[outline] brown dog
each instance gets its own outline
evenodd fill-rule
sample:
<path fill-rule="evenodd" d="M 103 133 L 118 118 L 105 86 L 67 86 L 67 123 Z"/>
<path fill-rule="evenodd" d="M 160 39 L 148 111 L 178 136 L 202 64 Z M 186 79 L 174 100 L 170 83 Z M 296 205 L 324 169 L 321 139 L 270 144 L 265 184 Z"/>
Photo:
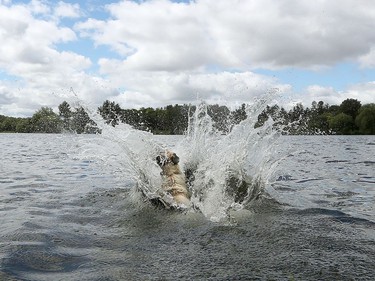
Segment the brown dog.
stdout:
<path fill-rule="evenodd" d="M 163 180 L 162 186 L 163 190 L 167 192 L 172 195 L 176 203 L 181 204 L 188 206 L 190 205 L 189 194 L 186 185 L 186 181 L 185 176 L 182 172 L 178 164 L 179 162 L 179 157 L 174 153 L 170 151 L 166 151 L 165 153 L 161 153 L 160 155 L 156 157 L 157 164 L 161 167 L 162 171 L 161 173 Z"/>

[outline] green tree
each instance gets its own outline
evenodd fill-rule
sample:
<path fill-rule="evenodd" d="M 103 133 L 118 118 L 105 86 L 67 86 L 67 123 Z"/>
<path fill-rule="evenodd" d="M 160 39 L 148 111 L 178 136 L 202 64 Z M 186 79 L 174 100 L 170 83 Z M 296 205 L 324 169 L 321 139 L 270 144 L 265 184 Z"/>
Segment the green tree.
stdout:
<path fill-rule="evenodd" d="M 341 112 L 351 116 L 353 119 L 354 121 L 356 117 L 360 108 L 361 108 L 361 102 L 355 99 L 347 99 L 343 101 L 340 106 L 340 110 Z"/>
<path fill-rule="evenodd" d="M 28 133 L 32 132 L 31 118 L 17 118 L 16 127 L 15 131 L 18 133 Z"/>
<path fill-rule="evenodd" d="M 126 110 L 121 110 L 120 121 L 123 123 L 125 123 L 137 129 L 139 129 L 140 119 L 140 114 L 138 110 L 134 109 L 124 109 Z"/>
<path fill-rule="evenodd" d="M 360 108 L 358 116 L 356 117 L 355 122 L 359 129 L 361 134 L 367 134 L 371 135 L 375 134 L 375 103 L 370 103 L 372 104 L 367 104 L 363 106 Z"/>
<path fill-rule="evenodd" d="M 153 108 L 149 107 L 147 108 L 142 108 L 140 109 L 141 123 L 140 121 L 141 128 L 142 130 L 149 131 L 153 132 L 157 126 L 158 121 L 156 117 L 156 112 Z"/>
<path fill-rule="evenodd" d="M 351 134 L 353 133 L 353 129 L 354 123 L 352 116 L 349 115 L 344 113 L 338 113 L 340 114 L 334 116 L 329 119 L 329 125 L 332 130 L 337 134 Z"/>
<path fill-rule="evenodd" d="M 72 113 L 70 105 L 65 101 L 58 106 L 59 111 L 59 115 L 62 121 L 62 126 L 64 130 L 71 130 L 71 125 L 72 117 L 73 113 Z"/>
<path fill-rule="evenodd" d="M 316 121 L 315 132 L 325 134 L 330 134 L 329 119 L 330 114 L 328 113 L 324 113 L 318 116 L 317 117 L 315 121 Z"/>
<path fill-rule="evenodd" d="M 63 102 L 58 106 L 59 112 L 59 116 L 64 117 L 62 118 L 68 119 L 72 117 L 72 113 L 71 108 L 68 102 L 65 101 Z"/>
<path fill-rule="evenodd" d="M 328 115 L 328 108 L 329 108 L 328 104 L 325 105 L 323 101 L 319 101 L 318 103 L 314 101 L 312 103 L 311 111 L 307 108 L 306 112 L 307 114 L 306 118 L 307 122 L 307 131 L 311 134 L 319 134 L 323 133 L 324 134 L 328 134 L 329 132 Z"/>
<path fill-rule="evenodd" d="M 289 111 L 286 124 L 289 124 L 285 127 L 284 131 L 288 132 L 288 134 L 298 135 L 299 134 L 311 134 L 311 131 L 308 126 L 308 121 L 311 114 L 311 110 L 308 108 L 305 109 L 302 103 L 298 103 Z"/>
<path fill-rule="evenodd" d="M 340 113 L 341 112 L 340 110 L 340 106 L 336 105 L 332 105 L 328 108 L 327 112 L 333 115 L 336 115 Z"/>
<path fill-rule="evenodd" d="M 96 123 L 90 118 L 88 114 L 83 107 L 77 107 L 74 112 L 73 110 L 72 117 L 72 129 L 78 134 L 87 133 L 91 134 L 92 133 L 100 133 L 100 129 L 98 128 Z"/>
<path fill-rule="evenodd" d="M 212 105 L 208 106 L 208 114 L 212 119 L 213 123 L 214 121 L 213 127 L 218 130 L 224 133 L 228 133 L 230 129 L 231 124 L 230 123 L 230 110 L 225 106 L 221 106 L 217 104 Z"/>
<path fill-rule="evenodd" d="M 183 134 L 187 128 L 188 120 L 188 114 L 185 107 L 181 105 L 175 104 L 174 106 L 172 105 L 168 105 L 165 109 L 165 124 L 168 129 L 168 134 Z"/>
<path fill-rule="evenodd" d="M 121 118 L 122 110 L 119 105 L 120 104 L 113 102 L 115 101 L 109 102 L 111 101 L 107 100 L 98 109 L 99 114 L 103 117 L 104 120 L 106 120 L 106 123 L 111 125 L 114 127 L 119 124 L 120 118 Z"/>
<path fill-rule="evenodd" d="M 242 104 L 241 107 L 231 112 L 231 123 L 232 125 L 239 124 L 239 123 L 247 118 L 246 108 L 246 104 Z"/>
<path fill-rule="evenodd" d="M 290 122 L 293 122 L 300 121 L 304 114 L 304 105 L 303 107 L 302 103 L 297 103 L 289 113 Z"/>
<path fill-rule="evenodd" d="M 281 119 L 284 119 L 286 115 L 285 109 L 281 108 L 281 110 L 278 105 L 275 105 L 271 106 L 267 105 L 265 109 L 258 115 L 258 119 L 254 126 L 255 128 L 263 126 L 266 121 L 271 117 L 274 122 L 275 127 L 282 125 L 283 125 L 283 120 Z"/>
<path fill-rule="evenodd" d="M 32 132 L 32 127 L 30 121 L 31 118 L 23 118 L 9 117 L 1 115 L 0 116 L 0 132 L 10 132 L 25 133 Z"/>
<path fill-rule="evenodd" d="M 44 133 L 57 133 L 61 132 L 61 122 L 57 114 L 53 112 L 52 108 L 46 107 L 42 107 L 42 108 L 35 112 L 31 119 L 31 123 L 33 128 L 33 132 Z"/>
<path fill-rule="evenodd" d="M 16 128 L 16 125 L 15 118 L 4 116 L 0 116 L 0 131 L 3 132 L 15 132 Z"/>

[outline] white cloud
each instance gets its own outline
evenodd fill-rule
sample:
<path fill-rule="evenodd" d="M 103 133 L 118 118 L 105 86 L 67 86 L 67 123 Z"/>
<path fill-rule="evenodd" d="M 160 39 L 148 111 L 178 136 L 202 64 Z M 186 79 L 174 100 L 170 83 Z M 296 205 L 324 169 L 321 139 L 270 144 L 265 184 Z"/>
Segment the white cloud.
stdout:
<path fill-rule="evenodd" d="M 123 107 L 160 106 L 194 101 L 197 97 L 212 102 L 231 104 L 247 102 L 273 88 L 286 95 L 293 91 L 292 86 L 267 76 L 256 74 L 258 68 L 276 70 L 289 68 L 297 71 L 302 68 L 313 70 L 349 62 L 359 64 L 365 71 L 375 67 L 375 5 L 373 0 L 343 0 L 338 4 L 334 1 L 267 0 L 261 1 L 226 0 L 198 0 L 187 3 L 176 3 L 166 0 L 128 1 L 116 2 L 106 6 L 109 18 L 102 14 L 100 18 L 81 18 L 87 13 L 77 4 L 33 0 L 26 4 L 14 4 L 10 1 L 0 1 L 0 70 L 8 76 L 19 78 L 16 85 L 0 80 L 0 113 L 26 115 L 42 106 L 56 106 L 62 99 L 77 95 L 95 107 L 107 98 L 120 102 Z M 301 100 L 305 103 L 321 99 L 334 105 L 349 97 L 359 98 L 363 103 L 374 102 L 374 81 L 350 86 L 342 92 L 330 87 L 311 86 L 307 88 Z M 80 44 L 83 39 L 92 41 L 95 49 L 80 49 L 81 54 L 74 48 L 62 49 L 70 43 Z M 99 49 L 109 48 L 118 55 L 109 57 L 108 52 L 100 58 Z M 92 60 L 88 55 L 97 51 Z M 98 65 L 99 73 L 93 72 Z"/>
<path fill-rule="evenodd" d="M 26 6 L 14 6 L 9 8 L 4 6 L 0 6 L 0 14 L 2 15 L 0 21 L 0 50 L 0 67 L 7 70 L 12 69 L 14 64 L 21 63 L 48 63 L 48 60 L 54 55 L 59 55 L 55 49 L 54 44 L 76 40 L 77 38 L 74 31 L 68 28 L 56 26 L 55 22 L 38 19 L 33 16 Z M 19 74 L 10 72 L 12 74 Z"/>
<path fill-rule="evenodd" d="M 339 104 L 343 101 L 342 97 L 343 93 L 338 92 L 332 87 L 324 87 L 317 85 L 311 85 L 305 91 L 303 100 L 300 100 L 304 105 L 309 106 L 311 105 L 312 101 L 323 101 L 330 104 Z"/>
<path fill-rule="evenodd" d="M 101 73 L 109 78 L 116 87 L 127 89 L 123 97 L 116 97 L 128 106 L 160 105 L 170 102 L 185 102 L 194 99 L 197 95 L 205 99 L 213 101 L 227 100 L 248 101 L 271 88 L 280 88 L 281 93 L 291 93 L 291 85 L 281 85 L 277 80 L 254 74 L 251 70 L 261 67 L 271 69 L 287 67 L 315 69 L 332 65 L 340 61 L 357 60 L 371 49 L 375 44 L 375 37 L 371 27 L 375 19 L 375 6 L 365 0 L 367 6 L 352 10 L 353 1 L 343 1 L 338 8 L 329 1 L 321 1 L 312 3 L 293 0 L 283 1 L 266 0 L 260 1 L 197 0 L 189 3 L 174 3 L 164 0 L 156 0 L 137 3 L 130 1 L 124 1 L 106 6 L 112 17 L 107 20 L 87 20 L 76 25 L 76 30 L 93 39 L 96 45 L 108 45 L 124 59 L 111 59 L 103 58 L 99 62 Z M 321 88 L 314 97 L 323 98 L 340 103 L 342 94 L 333 89 Z M 216 73 L 209 72 L 211 67 L 220 70 Z M 314 86 L 306 92 L 318 89 Z"/>
<path fill-rule="evenodd" d="M 17 77 L 17 81 L 0 81 L 0 114 L 19 115 L 29 115 L 42 106 L 57 106 L 63 99 L 73 95 L 70 91 L 71 88 L 76 89 L 78 96 L 90 102 L 99 103 L 106 96 L 113 95 L 114 91 L 103 78 L 84 73 L 93 64 L 89 58 L 70 51 L 58 51 L 56 45 L 60 43 L 66 43 L 77 40 L 77 36 L 72 29 L 62 26 L 52 18 L 35 16 L 35 12 L 42 13 L 49 11 L 40 1 L 34 1 L 29 4 L 24 5 L 0 6 L 0 54 L 0 69 L 12 77 Z M 105 83 L 107 88 L 102 88 Z M 65 4 L 59 3 L 60 7 Z M 34 8 L 29 10 L 30 6 Z"/>
<path fill-rule="evenodd" d="M 76 18 L 80 17 L 81 13 L 80 12 L 80 8 L 79 4 L 73 4 L 67 3 L 60 1 L 55 8 L 54 14 L 58 17 Z"/>
<path fill-rule="evenodd" d="M 362 104 L 373 103 L 375 102 L 375 82 L 367 82 L 353 85 L 342 91 L 337 91 L 331 87 L 324 87 L 316 85 L 309 86 L 305 91 L 303 99 L 297 100 L 298 102 L 302 102 L 304 105 L 309 106 L 311 105 L 312 101 L 323 101 L 326 103 L 333 105 L 338 105 L 346 99 L 351 98 L 359 100 Z"/>
<path fill-rule="evenodd" d="M 13 1 L 11 0 L 0 0 L 0 4 L 7 5 L 8 5 Z"/>
<path fill-rule="evenodd" d="M 362 102 L 362 104 L 371 103 L 375 103 L 375 81 L 371 81 L 373 82 L 360 83 L 360 84 L 353 85 L 348 88 L 346 92 L 347 92 L 346 98 L 355 98 Z"/>
<path fill-rule="evenodd" d="M 100 63 L 103 74 L 110 77 L 111 82 L 113 86 L 120 88 L 126 85 L 122 98 L 118 97 L 114 99 L 123 102 L 124 107 L 158 106 L 158 107 L 173 103 L 185 103 L 194 102 L 198 99 L 202 99 L 208 102 L 231 105 L 240 104 L 244 102 L 252 102 L 254 98 L 259 97 L 272 88 L 278 88 L 280 93 L 288 93 L 291 89 L 291 85 L 280 84 L 277 80 L 248 71 L 246 72 L 229 72 L 225 71 L 216 73 L 209 73 L 189 71 L 174 72 L 164 71 L 131 71 L 127 70 L 127 66 L 116 60 L 101 60 Z"/>
<path fill-rule="evenodd" d="M 370 51 L 370 52 L 362 56 L 360 56 L 359 61 L 361 67 L 364 68 L 375 68 L 375 46 L 373 46 Z"/>
<path fill-rule="evenodd" d="M 361 56 L 368 54 L 375 43 L 375 6 L 371 0 L 363 0 L 359 6 L 357 1 L 350 0 L 340 1 L 340 5 L 328 0 L 323 0 L 314 2 L 291 0 L 279 1 L 271 0 L 257 1 L 199 0 L 188 3 L 172 3 L 166 0 L 155 0 L 138 3 L 131 1 L 124 1 L 106 6 L 113 18 L 95 23 L 89 21 L 76 25 L 77 29 L 91 36 L 98 45 L 107 45 L 126 58 L 126 65 L 131 69 L 165 70 L 170 71 L 198 68 L 211 64 L 240 69 L 263 67 L 269 68 L 296 67 L 310 68 L 331 65 L 343 60 L 356 60 Z"/>
<path fill-rule="evenodd" d="M 36 0 L 31 0 L 28 5 L 25 6 L 30 13 L 35 14 L 46 14 L 50 13 L 51 9 L 50 8 L 44 1 Z"/>

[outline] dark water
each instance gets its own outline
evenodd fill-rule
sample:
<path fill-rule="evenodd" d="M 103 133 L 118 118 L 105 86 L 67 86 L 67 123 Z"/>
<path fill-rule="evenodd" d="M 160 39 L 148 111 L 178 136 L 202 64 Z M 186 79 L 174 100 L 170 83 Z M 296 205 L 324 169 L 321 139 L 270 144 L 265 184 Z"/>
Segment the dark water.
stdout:
<path fill-rule="evenodd" d="M 316 137 L 312 138 L 294 137 L 283 137 L 279 140 L 290 145 L 282 163 L 275 167 L 267 181 L 266 187 L 270 196 L 260 197 L 241 210 L 233 211 L 230 221 L 214 222 L 199 212 L 175 212 L 155 209 L 137 197 L 133 190 L 133 182 L 129 175 L 122 175 L 113 147 L 96 151 L 104 161 L 79 157 L 82 153 L 82 143 L 102 142 L 100 136 L 12 135 L 2 134 L 0 138 L 1 151 L 0 186 L 0 280 L 375 280 L 374 147 L 375 137 Z"/>

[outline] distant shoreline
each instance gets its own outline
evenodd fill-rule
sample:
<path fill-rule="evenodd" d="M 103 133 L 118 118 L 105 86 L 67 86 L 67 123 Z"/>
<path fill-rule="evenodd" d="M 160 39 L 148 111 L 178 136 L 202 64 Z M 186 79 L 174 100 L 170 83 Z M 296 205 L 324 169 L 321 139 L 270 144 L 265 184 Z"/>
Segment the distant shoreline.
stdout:
<path fill-rule="evenodd" d="M 249 120 L 255 129 L 261 127 L 266 124 L 286 135 L 375 135 L 375 103 L 362 105 L 360 101 L 353 99 L 346 99 L 339 105 L 328 105 L 321 101 L 312 103 L 311 108 L 298 104 L 288 111 L 277 105 L 252 105 L 242 104 L 239 108 L 231 110 L 224 105 L 215 104 L 211 105 L 203 103 L 198 106 L 188 104 L 178 105 L 170 105 L 160 108 L 122 109 L 119 104 L 106 100 L 97 110 L 105 124 L 115 127 L 121 123 L 127 124 L 138 130 L 145 131 L 158 135 L 183 135 L 187 130 L 190 122 L 199 106 L 200 115 L 209 117 L 212 129 L 220 134 L 228 134 L 233 127 L 245 120 Z M 79 134 L 97 134 L 102 132 L 83 107 L 73 108 L 65 101 L 58 106 L 60 112 L 56 113 L 50 107 L 43 107 L 31 117 L 24 118 L 10 117 L 0 115 L 0 132 L 13 133 L 59 133 L 69 131 Z M 253 112 L 259 112 L 257 116 Z M 271 124 L 267 121 L 271 119 Z"/>

